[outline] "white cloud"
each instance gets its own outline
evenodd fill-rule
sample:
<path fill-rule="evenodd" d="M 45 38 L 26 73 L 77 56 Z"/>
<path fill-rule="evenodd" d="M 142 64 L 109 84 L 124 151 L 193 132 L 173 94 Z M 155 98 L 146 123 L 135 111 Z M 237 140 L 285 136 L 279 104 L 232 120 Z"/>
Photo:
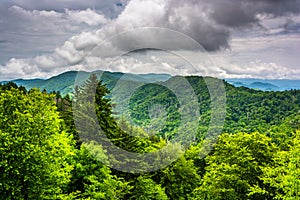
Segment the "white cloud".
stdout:
<path fill-rule="evenodd" d="M 227 72 L 227 78 L 229 77 L 244 78 L 252 78 L 273 79 L 298 79 L 300 76 L 300 69 L 292 69 L 277 65 L 276 63 L 265 63 L 259 60 L 251 62 L 247 65 L 242 67 L 238 65 L 233 64 L 228 67 L 222 69 Z"/>
<path fill-rule="evenodd" d="M 39 28 L 43 28 L 48 29 L 53 25 L 52 23 L 57 26 L 62 26 L 65 24 L 70 24 L 74 26 L 78 26 L 83 23 L 92 26 L 96 26 L 106 24 L 109 20 L 104 15 L 100 13 L 95 10 L 88 9 L 84 10 L 69 10 L 67 9 L 63 12 L 59 12 L 51 10 L 50 11 L 42 10 L 26 10 L 18 6 L 13 6 L 8 9 L 12 14 L 18 18 L 22 18 L 23 22 L 25 20 L 36 22 L 38 24 L 31 24 Z M 41 26 L 46 24 L 47 22 L 48 26 Z"/>
<path fill-rule="evenodd" d="M 82 60 L 82 56 L 80 51 L 77 51 L 74 45 L 75 44 L 70 41 L 66 41 L 63 46 L 62 48 L 57 48 L 55 51 L 55 55 L 57 55 L 61 57 L 63 59 L 69 64 L 71 65 L 76 64 Z"/>
<path fill-rule="evenodd" d="M 4 80 L 5 79 L 10 79 L 18 77 L 21 78 L 25 78 L 28 74 L 35 75 L 39 76 L 40 75 L 38 67 L 36 65 L 32 65 L 32 64 L 27 61 L 29 60 L 23 59 L 12 59 L 5 65 L 7 66 L 1 66 L 0 64 L 0 73 Z"/>
<path fill-rule="evenodd" d="M 104 15 L 100 14 L 98 14 L 95 10 L 87 9 L 85 10 L 78 11 L 76 10 L 66 10 L 65 12 L 68 19 L 75 23 L 85 23 L 91 26 L 95 26 L 102 25 L 108 22 L 109 21 Z"/>
<path fill-rule="evenodd" d="M 145 1 L 137 0 L 131 0 L 122 13 L 121 13 L 116 21 L 117 26 L 122 26 L 127 29 L 129 29 L 141 26 L 156 26 L 159 22 L 160 24 L 165 12 L 164 8 L 165 4 L 165 0 L 143 0 Z"/>
<path fill-rule="evenodd" d="M 256 60 L 247 62 L 245 61 L 239 63 L 231 61 L 231 59 L 226 59 L 226 57 L 222 57 L 216 58 L 215 56 L 214 60 L 217 66 L 211 67 L 207 67 L 206 75 L 214 76 L 222 78 L 250 78 L 273 79 L 299 79 L 300 75 L 300 68 L 292 68 L 283 66 L 273 62 L 265 62 L 261 60 Z"/>

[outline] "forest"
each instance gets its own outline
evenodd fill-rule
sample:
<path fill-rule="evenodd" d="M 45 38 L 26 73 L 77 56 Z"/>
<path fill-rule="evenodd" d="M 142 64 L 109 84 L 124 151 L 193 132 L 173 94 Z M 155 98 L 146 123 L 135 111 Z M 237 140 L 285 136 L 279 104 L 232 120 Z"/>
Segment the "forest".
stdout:
<path fill-rule="evenodd" d="M 197 130 L 197 134 L 189 148 L 182 152 L 179 144 L 175 151 L 181 156 L 168 166 L 154 171 L 139 173 L 124 172 L 116 169 L 108 163 L 114 158 L 106 153 L 110 151 L 107 139 L 117 146 L 127 151 L 139 153 L 155 152 L 168 144 L 176 134 L 180 119 L 176 98 L 169 90 L 154 83 L 145 84 L 134 93 L 129 102 L 129 110 L 114 109 L 114 103 L 124 101 L 126 92 L 111 96 L 110 91 L 114 83 L 105 84 L 92 74 L 85 83 L 75 89 L 74 94 L 61 95 L 58 91 L 49 93 L 35 89 L 28 90 L 11 82 L 0 85 L 0 199 L 136 199 L 141 200 L 154 199 L 197 200 L 195 199 L 230 200 L 300 199 L 300 90 L 267 92 L 241 87 L 235 87 L 224 81 L 226 92 L 226 115 L 222 133 L 206 156 L 199 156 L 205 152 L 205 143 L 209 142 L 205 137 L 208 127 L 211 113 L 209 92 L 202 77 L 192 76 L 186 77 L 197 95 L 201 117 Z M 105 131 L 106 138 L 101 141 L 92 138 L 88 143 L 81 136 L 92 134 L 76 130 L 78 125 L 74 121 L 74 115 L 85 117 L 82 113 L 75 113 L 74 102 L 83 110 L 94 109 L 101 129 Z M 153 123 L 160 124 L 163 119 L 158 116 L 155 122 L 150 120 L 148 107 L 158 103 L 165 106 L 166 122 L 157 134 L 151 135 L 143 129 L 129 123 L 128 116 L 141 127 L 150 127 Z M 130 80 L 127 84 L 122 84 L 124 91 L 130 84 Z M 175 77 L 166 81 L 177 81 Z M 192 130 L 186 127 L 187 134 Z"/>

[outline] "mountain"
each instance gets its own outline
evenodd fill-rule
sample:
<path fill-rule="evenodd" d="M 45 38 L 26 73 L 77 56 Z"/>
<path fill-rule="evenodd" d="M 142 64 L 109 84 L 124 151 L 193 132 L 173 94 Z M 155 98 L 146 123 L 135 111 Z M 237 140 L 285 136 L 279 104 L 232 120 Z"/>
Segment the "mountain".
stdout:
<path fill-rule="evenodd" d="M 38 88 L 42 90 L 46 90 L 49 92 L 55 91 L 59 91 L 63 96 L 74 91 L 74 85 L 77 74 L 79 73 L 85 77 L 89 76 L 90 72 L 80 71 L 69 71 L 52 77 L 48 79 L 21 79 L 11 80 L 19 86 L 23 86 L 27 89 Z M 300 89 L 300 80 L 296 80 L 276 79 L 272 80 L 268 79 L 255 79 L 239 78 L 241 79 L 233 78 L 225 79 L 225 81 L 237 87 L 245 87 L 258 90 L 267 91 L 281 91 L 295 89 Z M 156 74 L 152 73 L 146 74 L 136 74 L 128 73 L 114 72 L 102 71 L 98 70 L 93 72 L 99 77 L 100 77 L 103 82 L 107 84 L 109 88 L 113 88 L 115 83 L 119 80 L 126 81 L 131 81 L 135 82 L 146 83 L 163 82 L 171 78 L 171 75 L 167 74 Z M 3 81 L 2 84 L 9 81 Z"/>
<path fill-rule="evenodd" d="M 59 91 L 63 96 L 74 91 L 74 86 L 77 75 L 80 73 L 81 77 L 87 78 L 90 74 L 90 72 L 80 71 L 69 71 L 52 77 L 48 79 L 31 79 L 27 80 L 21 79 L 11 80 L 19 86 L 24 86 L 28 90 L 34 88 L 38 88 L 41 90 L 45 90 L 49 92 L 55 91 Z M 91 73 L 95 73 L 99 79 L 100 79 L 111 88 L 112 88 L 115 83 L 119 80 L 126 81 L 130 81 L 148 83 L 163 81 L 166 81 L 172 76 L 168 74 L 135 74 L 127 73 L 102 71 L 98 70 Z M 9 81 L 2 81 L 3 84 Z"/>
<path fill-rule="evenodd" d="M 280 91 L 280 88 L 277 86 L 270 83 L 256 82 L 252 82 L 254 83 L 251 83 L 249 87 L 255 89 L 257 89 L 267 91 Z"/>
<path fill-rule="evenodd" d="M 191 102 L 192 96 L 188 94 L 184 96 L 184 104 L 180 103 L 174 91 L 186 92 L 178 77 L 165 74 L 126 74 L 118 72 L 111 72 L 95 71 L 94 73 L 102 80 L 111 91 L 108 97 L 112 99 L 114 106 L 113 110 L 116 117 L 123 115 L 133 123 L 150 129 L 154 128 L 162 135 L 168 134 L 167 137 L 172 137 L 180 127 L 182 117 L 181 112 L 183 111 L 187 113 L 193 112 Z M 275 125 L 280 125 L 288 116 L 299 115 L 300 105 L 300 90 L 288 90 L 299 88 L 299 81 L 295 80 L 272 80 L 250 79 L 232 79 L 224 81 L 226 92 L 226 117 L 223 129 L 223 132 L 229 133 L 244 132 L 265 132 Z M 62 96 L 73 91 L 78 73 L 84 79 L 89 77 L 90 73 L 82 71 L 71 71 L 46 79 L 42 79 L 24 80 L 20 79 L 12 81 L 20 85 L 24 86 L 28 89 L 35 87 L 42 90 L 45 89 L 49 92 L 54 91 L 60 91 Z M 211 116 L 211 97 L 204 78 L 197 76 L 187 76 L 186 79 L 192 87 L 199 104 L 200 119 L 199 126 L 197 130 L 197 138 L 201 138 L 207 131 L 210 124 Z M 166 85 L 172 85 L 174 90 L 170 90 Z M 212 80 L 218 80 L 215 78 L 208 78 Z"/>
<path fill-rule="evenodd" d="M 237 87 L 241 87 L 242 86 L 254 89 L 256 89 L 264 91 L 281 91 L 295 89 L 300 89 L 300 80 L 296 80 L 278 79 L 246 79 L 238 79 L 234 78 L 236 79 L 225 79 L 227 82 Z"/>

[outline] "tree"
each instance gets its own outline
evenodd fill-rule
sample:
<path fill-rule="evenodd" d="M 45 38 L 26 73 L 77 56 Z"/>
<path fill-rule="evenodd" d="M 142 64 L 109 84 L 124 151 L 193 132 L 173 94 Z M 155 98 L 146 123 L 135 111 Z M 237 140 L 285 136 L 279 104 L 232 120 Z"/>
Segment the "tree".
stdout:
<path fill-rule="evenodd" d="M 72 100 L 68 93 L 65 97 L 61 98 L 58 104 L 57 105 L 57 109 L 59 112 L 61 118 L 63 119 L 64 123 L 64 128 L 68 133 L 72 135 L 74 140 L 75 140 L 77 149 L 81 149 L 80 148 L 82 141 L 81 141 L 75 125 L 73 117 Z"/>
<path fill-rule="evenodd" d="M 18 86 L 16 83 L 12 82 L 7 82 L 7 83 L 3 85 L 1 83 L 0 85 L 0 89 L 4 91 L 7 90 L 11 90 L 12 88 L 17 89 L 23 92 L 24 93 L 28 92 L 27 91 L 25 87 L 23 86 Z"/>
<path fill-rule="evenodd" d="M 168 198 L 166 194 L 164 189 L 160 185 L 156 183 L 150 178 L 145 177 L 141 175 L 134 181 L 134 187 L 132 192 L 131 190 L 131 194 L 129 198 L 129 199 L 136 200 L 154 200 L 158 199 L 163 200 L 168 200 Z"/>
<path fill-rule="evenodd" d="M 111 160 L 116 156 L 121 156 L 116 154 L 112 151 L 111 143 L 127 151 L 143 153 L 147 151 L 154 151 L 156 146 L 160 145 L 161 141 L 154 137 L 144 138 L 135 137 L 138 135 L 147 135 L 143 131 L 137 128 L 130 127 L 130 125 L 125 123 L 123 125 L 137 133 L 131 135 L 127 130 L 123 131 L 118 125 L 112 114 L 112 107 L 110 103 L 110 99 L 106 96 L 110 93 L 104 84 L 100 81 L 98 81 L 96 75 L 92 74 L 89 78 L 81 87 L 77 88 L 75 96 L 73 109 L 78 123 L 76 124 L 79 128 L 80 135 L 81 135 L 84 142 L 97 141 L 97 143 L 101 144 L 104 150 L 108 152 L 107 155 L 112 156 Z M 94 119 L 93 110 L 95 111 L 96 119 Z"/>
<path fill-rule="evenodd" d="M 154 177 L 154 179 L 158 179 L 163 187 L 164 187 L 169 198 L 170 199 L 187 199 L 194 189 L 199 186 L 201 180 L 193 163 L 191 160 L 186 160 L 185 156 L 181 156 L 179 159 L 170 165 L 163 169 L 162 169 L 156 173 L 156 177 Z"/>
<path fill-rule="evenodd" d="M 269 187 L 258 178 L 263 174 L 261 168 L 270 164 L 272 161 L 273 156 L 276 151 L 276 147 L 267 136 L 257 133 L 250 134 L 241 133 L 233 135 L 225 134 L 221 135 L 213 151 L 212 155 L 206 157 L 207 168 L 205 168 L 206 172 L 203 178 L 201 186 L 194 190 L 193 199 L 217 199 L 215 200 L 228 199 L 271 199 L 268 195 L 251 193 L 251 187 L 258 185 L 262 188 Z"/>
<path fill-rule="evenodd" d="M 88 144 L 82 144 L 80 149 L 77 152 L 74 158 L 73 162 L 74 168 L 71 173 L 72 173 L 70 184 L 68 186 L 68 193 L 70 193 L 78 199 L 108 199 L 123 199 L 124 195 L 127 193 L 130 188 L 127 183 L 122 179 L 115 176 L 111 174 L 111 170 L 106 165 L 107 159 L 105 155 L 101 146 L 94 143 L 90 143 Z"/>
<path fill-rule="evenodd" d="M 74 114 L 76 117 L 77 126 L 78 126 L 80 134 L 86 139 L 92 140 L 96 140 L 99 135 L 97 126 L 98 124 L 108 137 L 112 137 L 116 131 L 117 125 L 115 121 L 111 115 L 112 114 L 110 102 L 110 99 L 106 98 L 110 91 L 102 83 L 102 81 L 98 81 L 96 74 L 91 74 L 88 80 L 81 86 L 76 88 L 74 96 L 73 109 Z M 97 119 L 93 119 L 93 111 L 95 111 Z M 89 124 L 94 124 L 92 126 Z M 91 132 L 90 130 L 94 128 Z M 87 130 L 89 130 L 87 134 Z"/>
<path fill-rule="evenodd" d="M 0 189 L 1 197 L 5 197 L 5 199 L 49 199 L 58 198 L 64 191 L 66 185 L 69 181 L 72 167 L 69 163 L 69 159 L 74 155 L 74 151 L 71 138 L 61 128 L 61 121 L 54 105 L 53 96 L 40 92 L 36 90 L 32 90 L 27 94 L 17 89 L 11 88 L 11 90 L 1 91 L 0 94 L 0 171 Z"/>
<path fill-rule="evenodd" d="M 268 166 L 263 168 L 263 174 L 261 178 L 265 183 L 270 185 L 276 188 L 276 192 L 272 194 L 277 199 L 282 199 L 286 200 L 299 199 L 300 195 L 300 178 L 299 180 L 300 174 L 300 131 L 296 131 L 292 144 L 289 150 L 279 151 L 274 159 L 275 163 L 275 166 Z M 253 190 L 254 193 L 270 193 L 270 192 L 256 186 Z"/>

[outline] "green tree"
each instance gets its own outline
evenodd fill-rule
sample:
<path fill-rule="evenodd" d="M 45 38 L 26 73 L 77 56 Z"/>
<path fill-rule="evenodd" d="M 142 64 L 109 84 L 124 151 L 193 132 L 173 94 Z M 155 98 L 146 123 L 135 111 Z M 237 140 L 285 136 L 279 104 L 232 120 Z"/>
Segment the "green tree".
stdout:
<path fill-rule="evenodd" d="M 65 97 L 61 98 L 58 104 L 57 105 L 57 109 L 59 112 L 61 118 L 63 119 L 64 123 L 64 129 L 73 136 L 74 141 L 75 139 L 76 144 L 76 148 L 79 149 L 82 142 L 77 131 L 74 121 L 73 116 L 72 102 L 71 98 L 68 93 Z"/>
<path fill-rule="evenodd" d="M 140 176 L 135 180 L 134 181 L 134 187 L 129 198 L 129 199 L 134 200 L 157 200 L 155 199 L 163 200 L 167 200 L 168 198 L 166 194 L 164 189 L 160 185 L 156 183 L 150 178 L 148 178 L 144 176 Z"/>
<path fill-rule="evenodd" d="M 7 83 L 3 85 L 1 83 L 0 85 L 0 89 L 4 91 L 6 90 L 10 90 L 14 88 L 15 89 L 17 89 L 23 92 L 24 93 L 28 92 L 27 91 L 25 87 L 23 86 L 18 86 L 16 83 L 12 82 L 7 82 Z"/>
<path fill-rule="evenodd" d="M 165 168 L 157 172 L 155 177 L 153 178 L 158 181 L 159 181 L 166 191 L 166 193 L 170 199 L 187 199 L 194 189 L 199 186 L 200 182 L 200 177 L 197 172 L 197 168 L 196 168 L 191 160 L 187 160 L 184 156 L 181 156 L 178 160 L 173 163 Z"/>
<path fill-rule="evenodd" d="M 84 199 L 123 199 L 124 195 L 127 194 L 130 188 L 127 182 L 122 179 L 115 176 L 111 174 L 111 170 L 105 164 L 107 163 L 107 159 L 104 152 L 100 145 L 93 143 L 85 144 L 87 143 L 81 145 L 81 146 L 73 160 L 74 166 L 70 183 L 68 187 L 68 192 L 72 194 L 77 198 Z"/>
<path fill-rule="evenodd" d="M 269 197 L 262 194 L 259 195 L 255 194 L 250 195 L 250 191 L 251 187 L 258 185 L 262 188 L 268 187 L 259 178 L 262 174 L 261 168 L 270 164 L 272 161 L 273 156 L 276 151 L 276 147 L 267 136 L 257 133 L 250 134 L 240 133 L 235 135 L 225 134 L 221 135 L 213 151 L 212 155 L 206 157 L 207 167 L 205 168 L 206 172 L 203 178 L 201 186 L 194 190 L 193 199 L 214 199 L 218 200 L 225 199 L 256 199 L 254 200 L 263 199 L 268 199 Z"/>
<path fill-rule="evenodd" d="M 0 188 L 1 198 L 10 199 L 58 199 L 63 192 L 70 178 L 70 172 L 72 167 L 69 163 L 70 158 L 74 155 L 74 151 L 71 138 L 61 128 L 62 121 L 60 120 L 53 100 L 53 96 L 32 89 L 27 95 L 22 90 L 13 89 L 0 92 L 0 173 Z"/>
<path fill-rule="evenodd" d="M 276 192 L 272 194 L 277 199 L 291 200 L 295 200 L 300 199 L 300 131 L 296 131 L 292 144 L 289 150 L 279 151 L 274 159 L 275 163 L 275 166 L 268 166 L 263 168 L 264 174 L 260 177 L 265 183 L 270 185 L 276 188 Z M 253 188 L 253 193 L 269 193 L 271 192 L 258 187 Z"/>

